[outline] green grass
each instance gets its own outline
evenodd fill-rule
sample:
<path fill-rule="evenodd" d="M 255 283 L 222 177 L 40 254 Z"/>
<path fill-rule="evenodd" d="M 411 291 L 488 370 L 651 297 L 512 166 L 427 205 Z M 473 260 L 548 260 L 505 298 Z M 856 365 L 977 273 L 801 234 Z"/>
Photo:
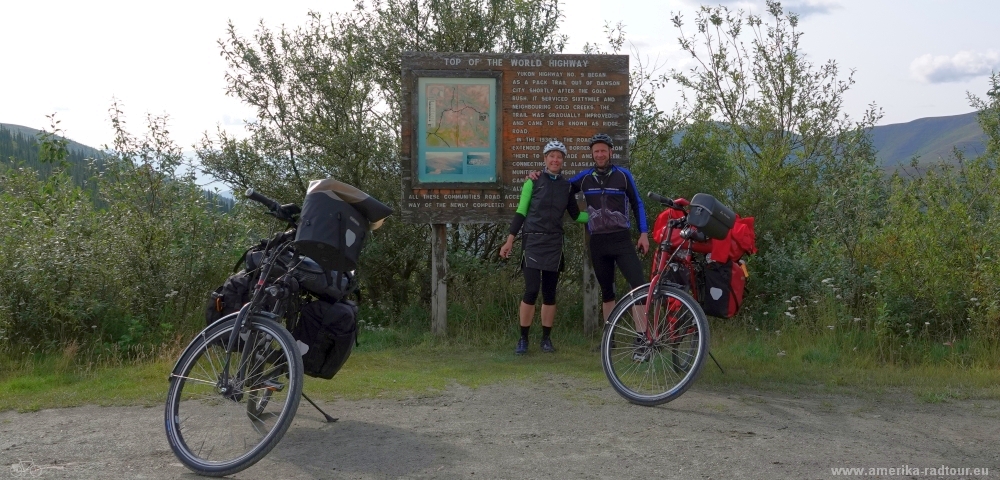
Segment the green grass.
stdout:
<path fill-rule="evenodd" d="M 830 393 L 857 395 L 903 394 L 931 404 L 966 399 L 1000 399 L 1000 372 L 996 348 L 972 343 L 948 347 L 918 342 L 904 348 L 925 353 L 905 365 L 879 362 L 879 345 L 863 332 L 836 332 L 788 326 L 782 332 L 749 330 L 729 322 L 712 320 L 712 353 L 725 370 L 724 375 L 709 358 L 694 389 L 713 391 L 749 390 L 787 394 Z M 436 339 L 425 331 L 364 330 L 360 345 L 334 380 L 307 379 L 304 390 L 314 399 L 398 398 L 434 395 L 456 384 L 472 388 L 504 382 L 530 382 L 556 377 L 567 379 L 584 388 L 607 387 L 598 354 L 590 351 L 597 341 L 567 329 L 555 338 L 559 353 L 550 356 L 537 351 L 537 337 L 532 338 L 532 351 L 522 358 L 513 355 L 514 332 L 509 339 L 495 339 L 486 347 L 452 339 Z M 164 351 L 131 365 L 86 363 L 74 358 L 75 352 L 18 359 L 0 358 L 0 410 L 26 411 L 88 404 L 161 406 L 167 389 L 167 378 L 177 352 Z"/>
<path fill-rule="evenodd" d="M 951 399 L 1000 398 L 1000 368 L 997 347 L 968 341 L 947 346 L 926 340 L 915 340 L 905 343 L 882 345 L 869 334 L 856 330 L 838 332 L 785 325 L 780 330 L 749 331 L 743 327 L 712 320 L 712 353 L 726 371 L 724 375 L 710 360 L 699 382 L 718 387 L 736 386 L 793 393 L 802 391 L 869 394 L 908 392 L 925 401 L 933 403 Z M 886 357 L 885 349 L 897 349 L 896 357 L 907 360 L 891 363 L 878 360 Z"/>

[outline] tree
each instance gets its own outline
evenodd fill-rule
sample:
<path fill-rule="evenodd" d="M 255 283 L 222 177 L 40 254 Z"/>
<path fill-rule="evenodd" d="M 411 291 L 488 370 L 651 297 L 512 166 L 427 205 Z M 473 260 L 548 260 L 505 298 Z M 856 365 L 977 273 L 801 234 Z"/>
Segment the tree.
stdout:
<path fill-rule="evenodd" d="M 257 110 L 256 118 L 246 123 L 251 136 L 243 141 L 219 132 L 214 139 L 206 135 L 197 151 L 208 172 L 238 189 L 252 187 L 276 198 L 299 202 L 310 179 L 333 177 L 354 185 L 386 203 L 398 207 L 401 181 L 398 165 L 401 90 L 399 81 L 403 51 L 511 52 L 559 52 L 566 41 L 557 31 L 561 16 L 556 0 L 392 0 L 359 3 L 353 12 L 327 17 L 311 12 L 304 27 L 272 31 L 262 23 L 251 39 L 242 37 L 230 23 L 228 36 L 219 43 L 228 66 L 228 92 Z M 361 273 L 369 293 L 399 307 L 409 304 L 428 269 L 426 243 L 429 227 L 390 221 L 369 239 Z M 456 254 L 462 246 L 474 247 L 474 257 L 493 256 L 504 228 L 493 225 L 461 226 L 457 233 L 463 241 L 451 243 Z"/>
<path fill-rule="evenodd" d="M 730 11 L 727 7 L 701 7 L 694 21 L 695 34 L 686 35 L 680 14 L 672 21 L 681 34 L 680 47 L 690 54 L 696 65 L 688 71 L 673 71 L 669 77 L 693 95 L 685 116 L 699 122 L 712 121 L 720 123 L 712 133 L 723 142 L 735 175 L 728 191 L 728 200 L 738 212 L 757 217 L 759 231 L 802 235 L 808 231 L 808 221 L 819 201 L 818 185 L 854 159 L 850 156 L 854 145 L 861 143 L 879 116 L 873 109 L 857 124 L 842 112 L 843 95 L 854 82 L 852 74 L 842 79 L 837 63 L 832 60 L 816 67 L 801 49 L 797 15 L 785 12 L 778 1 L 767 0 L 767 17 Z"/>

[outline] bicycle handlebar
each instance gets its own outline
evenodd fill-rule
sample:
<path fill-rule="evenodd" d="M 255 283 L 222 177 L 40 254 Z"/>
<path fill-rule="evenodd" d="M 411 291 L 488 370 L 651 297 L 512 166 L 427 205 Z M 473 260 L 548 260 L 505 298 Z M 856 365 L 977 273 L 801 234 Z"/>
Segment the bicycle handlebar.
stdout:
<path fill-rule="evenodd" d="M 295 216 L 301 213 L 301 209 L 298 205 L 292 204 L 281 205 L 276 201 L 265 196 L 250 188 L 244 193 L 248 199 L 256 201 L 262 204 L 268 208 L 270 214 L 281 220 L 292 222 Z"/>
<path fill-rule="evenodd" d="M 670 199 L 662 196 L 650 191 L 647 196 L 651 199 L 660 203 L 668 207 L 673 207 L 674 205 L 673 201 Z"/>
<path fill-rule="evenodd" d="M 280 205 L 276 201 L 269 198 L 257 192 L 252 188 L 248 188 L 245 193 L 245 195 L 248 199 L 256 201 L 264 205 L 270 210 L 274 212 L 278 211 L 280 209 Z"/>

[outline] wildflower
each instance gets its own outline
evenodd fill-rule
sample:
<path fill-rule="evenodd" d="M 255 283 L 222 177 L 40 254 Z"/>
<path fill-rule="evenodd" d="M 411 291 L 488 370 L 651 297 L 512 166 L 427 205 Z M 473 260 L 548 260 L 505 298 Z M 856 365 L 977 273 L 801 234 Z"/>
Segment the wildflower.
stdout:
<path fill-rule="evenodd" d="M 907 327 L 911 327 L 911 324 L 910 323 L 906 323 L 905 326 Z"/>
<path fill-rule="evenodd" d="M 830 278 L 826 278 L 821 281 L 821 283 L 826 284 L 827 284 L 833 281 L 835 279 L 831 277 Z"/>
<path fill-rule="evenodd" d="M 789 300 L 794 301 L 796 301 L 800 299 L 802 297 L 798 296 L 794 296 Z"/>
<path fill-rule="evenodd" d="M 970 298 L 970 302 L 977 302 L 978 300 L 978 298 L 974 297 L 972 298 Z"/>
<path fill-rule="evenodd" d="M 791 300 L 786 300 L 785 303 L 791 303 Z"/>
<path fill-rule="evenodd" d="M 854 317 L 853 320 L 855 322 L 860 322 L 862 319 L 858 317 Z"/>
<path fill-rule="evenodd" d="M 842 299 L 842 296 L 838 294 L 835 298 L 838 299 Z"/>
<path fill-rule="evenodd" d="M 930 324 L 929 320 L 928 322 L 925 322 L 925 326 L 929 326 Z"/>
<path fill-rule="evenodd" d="M 777 353 L 777 356 L 782 357 L 786 355 L 786 352 L 782 350 Z"/>
<path fill-rule="evenodd" d="M 787 312 L 786 310 L 785 315 L 791 318 L 795 318 L 795 315 L 788 311 Z"/>
<path fill-rule="evenodd" d="M 834 326 L 832 325 L 828 325 L 827 328 L 831 330 L 834 330 Z"/>
<path fill-rule="evenodd" d="M 762 315 L 767 315 L 770 313 L 766 311 L 762 313 L 764 314 Z"/>

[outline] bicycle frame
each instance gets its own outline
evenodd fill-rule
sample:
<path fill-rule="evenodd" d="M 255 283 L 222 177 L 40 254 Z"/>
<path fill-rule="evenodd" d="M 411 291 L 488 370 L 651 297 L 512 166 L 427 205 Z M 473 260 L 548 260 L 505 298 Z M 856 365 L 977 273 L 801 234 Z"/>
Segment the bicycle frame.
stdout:
<path fill-rule="evenodd" d="M 645 336 L 647 343 L 653 343 L 659 336 L 661 324 L 660 311 L 657 307 L 650 318 L 650 304 L 657 302 L 649 300 L 656 299 L 663 287 L 669 286 L 688 291 L 687 286 L 664 280 L 664 275 L 669 267 L 678 259 L 691 269 L 690 249 L 693 239 L 685 234 L 687 224 L 686 215 L 679 219 L 673 219 L 668 222 L 666 235 L 654 254 L 651 277 L 645 309 L 642 316 L 646 323 Z M 666 333 L 670 342 L 675 342 L 679 338 L 676 326 L 677 320 L 673 315 L 666 319 Z M 670 242 L 674 229 L 681 229 L 681 235 L 683 242 L 673 249 Z"/>
<path fill-rule="evenodd" d="M 265 250 L 271 252 L 265 259 L 261 266 L 258 280 L 254 288 L 254 293 L 250 301 L 241 308 L 237 316 L 236 324 L 231 333 L 225 350 L 223 367 L 219 385 L 221 393 L 228 395 L 227 389 L 229 384 L 229 370 L 232 355 L 238 344 L 238 339 L 249 327 L 250 313 L 255 310 L 261 303 L 265 294 L 265 286 L 273 268 L 278 259 L 290 247 L 290 241 L 286 239 L 272 249 L 269 242 Z M 276 321 L 285 308 L 286 297 L 277 302 L 270 313 Z M 240 365 L 240 369 L 237 373 L 238 377 L 246 375 L 246 363 Z M 281 237 L 287 236 L 289 232 L 284 232 Z M 240 391 L 233 394 L 240 394 Z"/>

